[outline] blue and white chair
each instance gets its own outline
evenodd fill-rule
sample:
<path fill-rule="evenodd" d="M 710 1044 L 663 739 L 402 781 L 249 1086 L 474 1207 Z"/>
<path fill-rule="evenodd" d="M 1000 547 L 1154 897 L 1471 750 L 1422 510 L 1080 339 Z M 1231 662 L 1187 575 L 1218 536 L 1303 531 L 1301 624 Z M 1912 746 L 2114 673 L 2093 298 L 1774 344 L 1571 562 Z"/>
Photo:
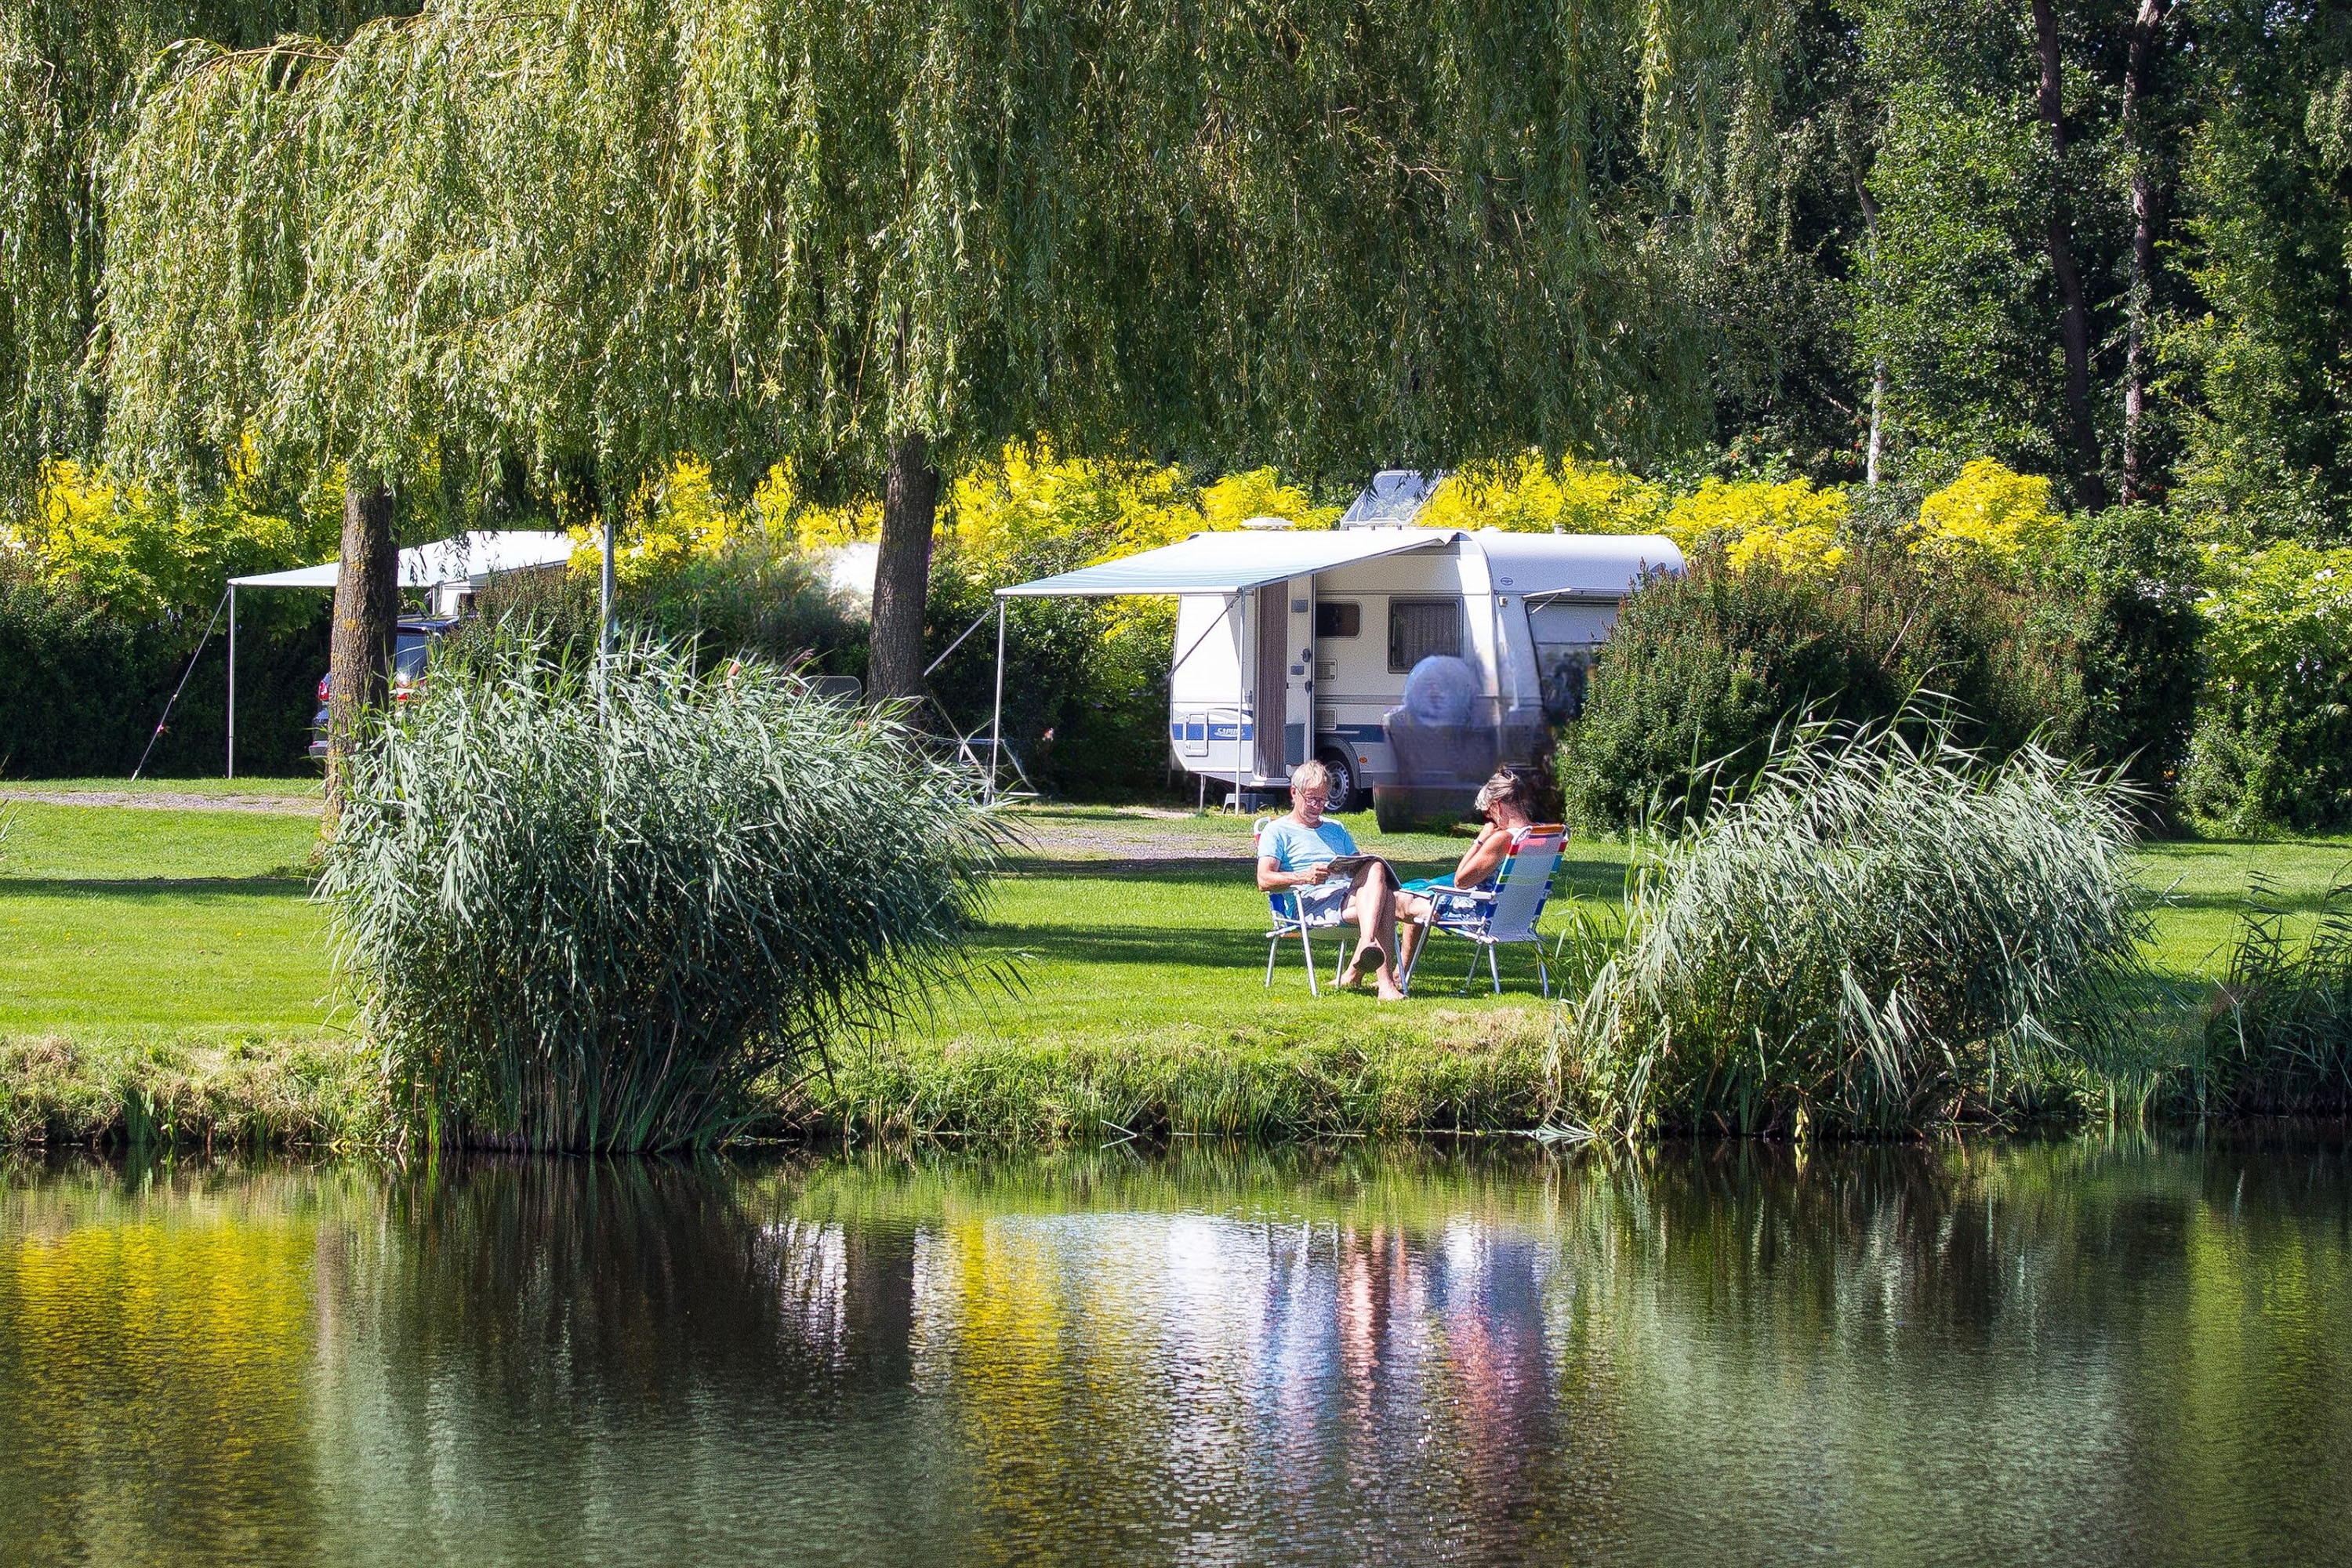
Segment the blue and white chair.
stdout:
<path fill-rule="evenodd" d="M 1470 963 L 1462 985 L 1465 988 L 1474 978 L 1480 953 L 1486 956 L 1496 994 L 1502 992 L 1495 951 L 1503 944 L 1525 943 L 1534 947 L 1543 995 L 1549 997 L 1549 976 L 1537 928 L 1549 897 L 1566 838 L 1564 826 L 1542 824 L 1527 830 L 1489 886 L 1465 889 L 1441 884 L 1423 889 L 1432 903 L 1412 961 L 1401 980 L 1409 994 L 1413 973 L 1436 932 L 1443 931 L 1472 942 Z"/>
<path fill-rule="evenodd" d="M 1341 880 L 1312 888 L 1267 891 L 1272 924 L 1267 935 L 1269 946 L 1265 984 L 1270 987 L 1281 942 L 1295 934 L 1300 944 L 1312 996 L 1320 997 L 1309 932 L 1313 931 L 1335 929 L 1342 924 L 1341 913 L 1351 883 Z M 1258 854 L 1257 844 L 1274 817 L 1258 818 L 1253 831 L 1253 864 Z M 1342 973 L 1350 944 L 1342 940 L 1334 973 L 1335 985 Z"/>

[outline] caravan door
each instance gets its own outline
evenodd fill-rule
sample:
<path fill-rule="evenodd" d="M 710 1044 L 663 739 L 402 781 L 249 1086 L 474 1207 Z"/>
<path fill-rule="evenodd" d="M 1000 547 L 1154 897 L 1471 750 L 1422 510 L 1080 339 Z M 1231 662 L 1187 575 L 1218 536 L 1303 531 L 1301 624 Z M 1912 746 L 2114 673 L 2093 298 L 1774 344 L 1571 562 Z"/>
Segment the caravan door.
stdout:
<path fill-rule="evenodd" d="M 1255 705 L 1259 720 L 1255 728 L 1256 767 L 1261 780 L 1286 783 L 1292 769 L 1308 760 L 1313 717 L 1313 578 L 1304 576 L 1258 588 L 1255 632 Z"/>

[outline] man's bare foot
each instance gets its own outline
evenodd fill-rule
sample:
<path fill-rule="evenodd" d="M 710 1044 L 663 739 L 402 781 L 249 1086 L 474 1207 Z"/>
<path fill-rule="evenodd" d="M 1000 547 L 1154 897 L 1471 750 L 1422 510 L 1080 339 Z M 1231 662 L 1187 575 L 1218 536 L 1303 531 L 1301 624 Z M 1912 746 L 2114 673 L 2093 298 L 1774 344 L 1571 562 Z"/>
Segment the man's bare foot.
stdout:
<path fill-rule="evenodd" d="M 1376 994 L 1378 1000 L 1385 1002 L 1391 1001 L 1400 1001 L 1405 999 L 1405 993 L 1392 982 L 1383 979 L 1379 984 Z"/>
<path fill-rule="evenodd" d="M 1378 944 L 1366 944 L 1359 947 L 1352 956 L 1349 966 L 1337 984 L 1343 988 L 1352 988 L 1361 984 L 1368 971 L 1376 973 L 1386 967 L 1386 954 Z"/>

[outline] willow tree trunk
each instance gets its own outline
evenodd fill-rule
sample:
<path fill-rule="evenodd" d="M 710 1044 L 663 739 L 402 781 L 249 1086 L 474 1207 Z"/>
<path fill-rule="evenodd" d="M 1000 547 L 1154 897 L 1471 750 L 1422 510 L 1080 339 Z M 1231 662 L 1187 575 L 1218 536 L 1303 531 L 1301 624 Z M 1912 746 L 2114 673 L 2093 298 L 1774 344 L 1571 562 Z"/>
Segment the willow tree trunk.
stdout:
<path fill-rule="evenodd" d="M 2066 139 L 2063 114 L 2062 43 L 2051 0 L 2031 0 L 2041 64 L 2039 108 L 2053 149 L 2053 176 L 2047 235 L 2048 251 L 2061 299 L 2061 331 L 2065 370 L 2065 401 L 2068 419 L 2080 457 L 2084 497 L 2095 507 L 2105 504 L 2102 460 L 2089 399 L 2089 321 L 2082 285 L 2073 249 L 2074 234 L 2067 195 Z"/>
<path fill-rule="evenodd" d="M 917 698 L 923 689 L 924 622 L 940 479 L 929 463 L 927 441 L 919 433 L 902 437 L 893 450 L 887 475 L 872 611 L 868 691 L 876 700 Z"/>
<path fill-rule="evenodd" d="M 2158 264 L 2156 240 L 2160 197 L 2143 117 L 2158 37 L 2165 18 L 2168 0 L 2142 0 L 2129 37 L 2121 116 L 2130 174 L 2130 198 L 2134 227 L 2126 341 L 2120 498 L 2126 505 L 2144 498 L 2142 426 L 2149 353 L 2147 342 L 2150 307 Z"/>
<path fill-rule="evenodd" d="M 326 808 L 326 829 L 331 834 L 343 805 L 346 760 L 362 712 L 384 700 L 395 639 L 398 607 L 398 552 L 394 531 L 394 500 L 388 486 L 353 475 L 347 485 L 331 642 Z"/>

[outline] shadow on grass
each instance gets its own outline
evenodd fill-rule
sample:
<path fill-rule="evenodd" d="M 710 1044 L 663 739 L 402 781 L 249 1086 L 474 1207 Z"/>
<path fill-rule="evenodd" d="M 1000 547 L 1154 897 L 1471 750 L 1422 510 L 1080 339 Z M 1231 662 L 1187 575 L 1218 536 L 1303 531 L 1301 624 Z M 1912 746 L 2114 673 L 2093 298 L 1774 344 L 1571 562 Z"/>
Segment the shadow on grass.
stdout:
<path fill-rule="evenodd" d="M 307 879 L 292 875 L 268 874 L 245 878 L 50 879 L 37 878 L 0 878 L 0 899 L 46 897 L 151 900 L 195 895 L 282 899 L 289 897 L 308 898 L 311 887 Z"/>
<path fill-rule="evenodd" d="M 2163 899 L 2164 909 L 2233 913 L 2254 907 L 2291 912 L 2317 912 L 2327 907 L 2327 890 L 2323 887 L 2287 889 L 2273 884 L 2258 900 L 2252 900 L 2244 890 L 2190 893 L 2175 892 Z"/>
<path fill-rule="evenodd" d="M 1241 976 L 1263 984 L 1268 948 L 1263 926 L 1254 930 L 1110 926 L 1087 929 L 1031 926 L 992 926 L 983 940 L 990 948 L 1022 952 L 1039 961 L 1081 966 L 1124 965 Z M 1414 983 L 1428 994 L 1451 993 L 1462 981 L 1462 972 L 1470 960 L 1470 943 L 1440 933 L 1417 973 Z M 1535 960 L 1524 946 L 1516 945 L 1500 954 L 1505 995 L 1512 996 L 1524 988 L 1533 999 L 1537 971 Z M 1352 951 L 1356 933 L 1351 927 L 1313 932 L 1313 951 L 1319 977 L 1328 982 L 1342 951 Z M 1276 985 L 1287 975 L 1299 985 L 1302 955 L 1296 938 L 1285 938 L 1276 961 Z M 1476 994 L 1492 994 L 1483 959 L 1478 966 Z"/>
<path fill-rule="evenodd" d="M 1255 894 L 1252 864 L 1244 858 L 1078 861 L 1020 857 L 1012 860 L 1005 874 L 1011 880 L 1145 883 L 1169 887 L 1238 889 Z M 1588 898 L 1617 895 L 1624 886 L 1625 868 L 1619 862 L 1597 859 L 1562 859 L 1555 877 L 1554 895 Z M 1407 880 L 1449 874 L 1458 860 L 1430 861 L 1391 857 L 1390 861 Z"/>

